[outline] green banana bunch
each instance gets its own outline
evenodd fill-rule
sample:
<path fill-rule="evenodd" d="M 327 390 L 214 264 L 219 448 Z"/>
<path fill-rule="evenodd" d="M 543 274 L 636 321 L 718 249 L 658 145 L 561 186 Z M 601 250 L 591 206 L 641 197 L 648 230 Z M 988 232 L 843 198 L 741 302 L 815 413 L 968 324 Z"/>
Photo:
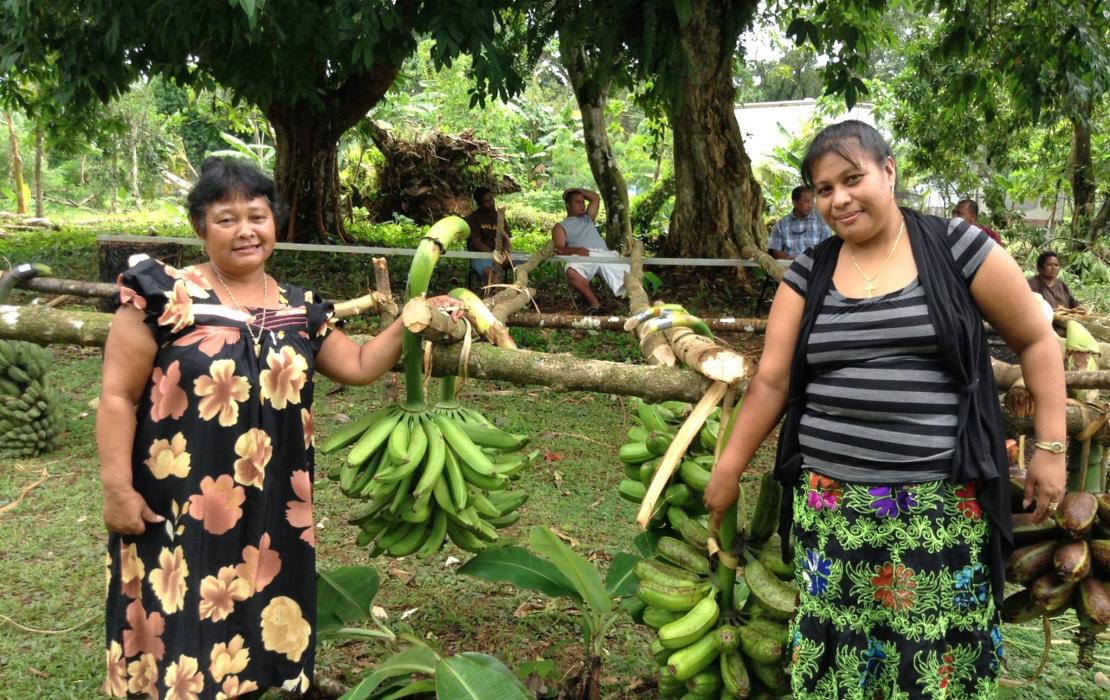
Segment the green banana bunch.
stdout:
<path fill-rule="evenodd" d="M 682 539 L 664 536 L 658 542 L 655 557 L 639 561 L 633 570 L 638 579 L 637 596 L 643 606 L 638 621 L 657 632 L 650 649 L 660 669 L 659 688 L 660 697 L 710 697 L 737 698 L 767 696 L 778 697 L 790 692 L 784 665 L 787 657 L 788 619 L 793 615 L 796 593 L 791 581 L 793 568 L 785 567 L 772 550 L 778 544 L 773 538 L 757 550 L 746 550 L 742 574 L 736 575 L 730 596 L 723 595 L 718 566 L 696 547 Z M 776 559 L 777 572 L 761 562 Z"/>
<path fill-rule="evenodd" d="M 738 534 L 735 520 L 719 533 L 721 545 L 738 556 L 742 566 L 734 572 L 709 558 L 706 547 L 708 536 L 706 515 L 702 503 L 720 432 L 719 415 L 713 415 L 689 447 L 671 481 L 664 490 L 648 528 L 660 533 L 654 558 L 640 560 L 635 569 L 640 607 L 636 620 L 657 632 L 650 651 L 659 667 L 659 693 L 661 697 L 778 697 L 790 692 L 786 672 L 788 625 L 797 604 L 793 562 L 783 562 L 779 537 L 776 533 L 782 490 L 770 474 L 763 476 L 747 526 Z M 624 475 L 617 488 L 622 498 L 638 505 L 643 499 L 659 461 L 682 422 L 688 406 L 673 403 L 652 405 L 635 400 L 632 405 L 636 421 L 618 452 Z"/>
<path fill-rule="evenodd" d="M 0 339 L 0 457 L 33 457 L 53 449 L 62 424 L 56 392 L 48 385 L 46 375 L 52 362 L 51 353 L 36 344 L 24 341 Z"/>
<path fill-rule="evenodd" d="M 423 393 L 421 338 L 406 331 L 402 343 L 406 393 L 404 402 L 382 408 L 342 426 L 321 443 L 319 450 L 325 454 L 349 447 L 346 462 L 337 475 L 341 491 L 349 497 L 367 502 L 349 521 L 361 529 L 355 543 L 370 548 L 370 555 L 429 557 L 438 552 L 448 540 L 467 552 L 480 552 L 497 539 L 497 529 L 511 526 L 520 517 L 519 509 L 529 497 L 526 491 L 507 490 L 512 480 L 539 455 L 520 453 L 528 438 L 499 429 L 481 413 L 457 404 L 454 376 L 443 379 L 439 406 L 428 407 Z M 410 272 L 406 293 L 408 299 L 425 294 L 435 261 L 457 236 L 468 230 L 462 220 L 452 216 L 435 224 L 419 245 Z"/>

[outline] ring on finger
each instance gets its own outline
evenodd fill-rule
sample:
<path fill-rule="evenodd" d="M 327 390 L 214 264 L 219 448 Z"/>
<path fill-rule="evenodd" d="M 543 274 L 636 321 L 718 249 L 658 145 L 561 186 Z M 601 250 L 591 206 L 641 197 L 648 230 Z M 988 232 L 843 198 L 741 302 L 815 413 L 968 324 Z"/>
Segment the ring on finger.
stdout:
<path fill-rule="evenodd" d="M 1048 512 L 1053 513 L 1058 509 L 1059 503 L 1055 501 L 1050 501 L 1047 505 Z"/>

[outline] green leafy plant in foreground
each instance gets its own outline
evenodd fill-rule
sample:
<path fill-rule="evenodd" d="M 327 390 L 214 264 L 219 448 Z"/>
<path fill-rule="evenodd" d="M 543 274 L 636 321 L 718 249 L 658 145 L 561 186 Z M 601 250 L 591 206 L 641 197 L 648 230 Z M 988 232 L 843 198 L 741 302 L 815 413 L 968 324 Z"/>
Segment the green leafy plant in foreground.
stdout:
<path fill-rule="evenodd" d="M 485 654 L 466 652 L 450 657 L 443 657 L 417 636 L 392 631 L 372 614 L 372 605 L 379 588 L 379 577 L 374 567 L 352 566 L 317 573 L 317 634 L 320 639 L 372 638 L 408 645 L 389 658 L 342 696 L 343 700 L 385 700 L 422 695 L 454 700 L 481 700 L 491 698 L 510 700 L 526 700 L 532 697 L 516 676 L 496 658 Z M 369 629 L 353 626 L 363 620 L 370 620 L 375 628 Z"/>
<path fill-rule="evenodd" d="M 595 698 L 600 696 L 600 671 L 605 636 L 624 613 L 622 599 L 632 596 L 635 592 L 636 580 L 633 570 L 639 557 L 624 552 L 615 555 L 604 579 L 596 567 L 562 541 L 550 529 L 536 525 L 529 533 L 530 550 L 510 545 L 477 554 L 460 568 L 460 572 L 488 581 L 510 583 L 520 588 L 537 591 L 551 597 L 566 597 L 581 606 L 580 623 L 583 643 L 588 659 L 581 673 L 572 674 L 561 697 Z"/>

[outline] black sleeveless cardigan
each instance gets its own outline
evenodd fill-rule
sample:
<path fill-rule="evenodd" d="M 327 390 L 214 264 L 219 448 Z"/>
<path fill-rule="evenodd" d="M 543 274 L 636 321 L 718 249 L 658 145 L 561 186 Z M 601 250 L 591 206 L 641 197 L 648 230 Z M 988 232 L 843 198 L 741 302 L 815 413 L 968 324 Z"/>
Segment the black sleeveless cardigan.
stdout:
<path fill-rule="evenodd" d="M 935 328 L 944 364 L 955 380 L 960 397 L 958 409 L 958 431 L 949 480 L 956 484 L 978 480 L 978 500 L 992 527 L 988 560 L 995 602 L 1000 606 L 1003 597 L 1005 564 L 1013 548 L 1013 537 L 1005 438 L 997 391 L 983 329 L 983 320 L 947 242 L 948 221 L 902 208 L 920 282 L 926 297 L 929 318 Z M 805 405 L 805 389 L 810 375 L 805 356 L 808 340 L 828 290 L 843 240 L 834 236 L 815 247 L 798 341 L 793 354 L 787 409 L 779 437 L 774 474 L 784 487 L 779 526 L 784 552 L 788 556 L 793 515 L 793 488 L 800 483 L 802 460 L 798 432 Z M 953 235 L 961 234 L 969 225 L 965 221 Z"/>

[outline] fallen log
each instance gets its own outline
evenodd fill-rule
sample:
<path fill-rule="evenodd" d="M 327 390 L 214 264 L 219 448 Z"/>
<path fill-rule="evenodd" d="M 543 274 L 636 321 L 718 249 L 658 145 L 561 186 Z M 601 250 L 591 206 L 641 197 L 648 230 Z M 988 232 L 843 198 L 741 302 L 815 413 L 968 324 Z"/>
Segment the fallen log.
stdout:
<path fill-rule="evenodd" d="M 88 311 L 60 310 L 40 305 L 14 306 L 10 305 L 0 305 L 0 338 L 27 340 L 41 344 L 62 344 L 86 346 L 104 346 L 112 314 Z"/>
<path fill-rule="evenodd" d="M 74 296 L 104 298 L 115 298 L 118 293 L 118 286 L 112 283 L 100 282 L 90 282 L 58 278 L 44 277 L 37 277 L 18 284 L 20 288 L 47 294 L 63 294 Z"/>
<path fill-rule="evenodd" d="M 478 343 L 471 348 L 465 373 L 472 378 L 507 381 L 519 385 L 542 385 L 565 391 L 589 391 L 641 397 L 650 401 L 676 400 L 698 402 L 712 382 L 691 370 L 576 358 L 572 355 L 543 353 L 525 350 L 506 350 Z M 112 315 L 99 312 L 54 309 L 41 305 L 18 306 L 0 305 L 0 338 L 28 340 L 42 344 L 60 344 L 96 347 L 104 346 Z M 433 375 L 442 376 L 459 374 L 459 344 L 436 346 L 433 352 Z M 1081 410 L 1077 405 L 1069 404 L 1067 410 L 1068 434 L 1076 434 L 1091 420 L 1092 410 Z M 1004 409 L 1009 434 L 1032 430 L 1032 419 L 1019 419 Z M 1064 374 L 1068 380 L 1086 381 L 1087 375 L 1104 373 L 1074 372 Z M 437 312 L 433 315 L 457 324 L 448 316 Z M 353 336 L 359 343 L 368 340 L 370 336 Z M 1096 437 L 1105 441 L 1109 428 Z M 742 391 L 747 381 L 742 379 L 737 385 Z"/>
<path fill-rule="evenodd" d="M 587 316 L 571 313 L 545 313 L 519 312 L 508 317 L 507 322 L 510 326 L 558 329 L 623 331 L 627 317 L 615 315 L 601 316 Z M 762 333 L 766 326 L 766 319 L 748 318 L 720 317 L 716 318 L 702 318 L 709 328 L 716 332 Z"/>
<path fill-rule="evenodd" d="M 1092 407 L 1082 408 L 1074 403 L 1069 402 L 1066 408 L 1066 428 L 1068 437 L 1074 437 L 1080 435 L 1091 422 L 1100 415 Z M 1005 434 L 1012 436 L 1034 434 L 1034 416 L 1018 417 L 1003 406 L 1002 412 Z M 1110 423 L 1104 425 L 1091 436 L 1091 440 L 1104 444 L 1110 444 Z"/>

